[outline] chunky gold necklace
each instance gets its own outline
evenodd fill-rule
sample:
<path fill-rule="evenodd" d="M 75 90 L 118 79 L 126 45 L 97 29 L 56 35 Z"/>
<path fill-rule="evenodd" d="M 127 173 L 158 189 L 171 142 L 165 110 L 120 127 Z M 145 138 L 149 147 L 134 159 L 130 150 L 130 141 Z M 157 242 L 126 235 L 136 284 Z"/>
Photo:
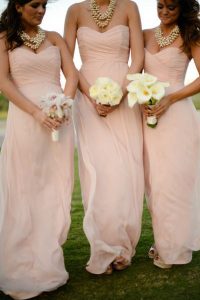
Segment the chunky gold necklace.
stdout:
<path fill-rule="evenodd" d="M 42 30 L 39 26 L 38 28 L 38 32 L 34 37 L 30 37 L 27 33 L 23 31 L 19 32 L 19 35 L 24 44 L 25 45 L 35 51 L 38 49 L 44 40 L 46 35 L 44 30 Z"/>
<path fill-rule="evenodd" d="M 168 36 L 164 37 L 163 34 L 163 33 L 160 26 L 155 29 L 155 38 L 160 48 L 162 48 L 171 44 L 175 41 L 178 37 L 180 33 L 180 31 L 178 25 L 175 25 L 175 26 L 172 30 Z"/>
<path fill-rule="evenodd" d="M 97 5 L 96 0 L 90 0 L 90 4 L 91 14 L 94 20 L 98 26 L 99 27 L 102 29 L 108 25 L 113 15 L 116 5 L 116 0 L 110 0 L 109 6 L 105 12 L 101 12 L 100 7 L 101 6 Z"/>

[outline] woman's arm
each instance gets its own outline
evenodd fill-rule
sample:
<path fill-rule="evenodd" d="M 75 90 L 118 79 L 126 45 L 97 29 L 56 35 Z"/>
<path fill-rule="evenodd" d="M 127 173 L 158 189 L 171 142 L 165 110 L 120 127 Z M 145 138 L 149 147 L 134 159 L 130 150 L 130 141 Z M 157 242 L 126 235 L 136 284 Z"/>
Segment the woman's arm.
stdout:
<path fill-rule="evenodd" d="M 130 34 L 130 40 L 131 60 L 131 64 L 128 70 L 128 74 L 138 73 L 142 71 L 144 63 L 144 47 L 143 36 L 140 17 L 137 5 L 133 2 L 131 0 L 127 6 L 128 18 Z M 126 86 L 130 83 L 125 77 L 123 85 L 123 89 L 124 97 L 127 95 L 127 91 Z"/>
<path fill-rule="evenodd" d="M 179 90 L 173 93 L 166 96 L 156 105 L 154 109 L 146 109 L 145 115 L 149 115 L 148 114 L 154 115 L 159 118 L 170 106 L 171 105 L 176 102 L 182 100 L 186 98 L 194 95 L 200 92 L 200 76 L 198 78 L 191 83 Z M 191 50 L 192 57 L 194 60 L 197 69 L 200 75 L 200 48 L 199 46 L 193 46 Z"/>
<path fill-rule="evenodd" d="M 81 4 L 74 4 L 68 9 L 65 21 L 64 32 L 64 38 L 67 44 L 69 50 L 73 58 L 74 54 L 75 46 L 77 33 L 78 25 L 79 5 Z M 79 71 L 78 75 L 79 81 L 78 85 L 81 92 L 86 95 L 89 100 L 94 106 L 98 113 L 98 114 L 103 115 L 104 113 L 104 109 L 101 105 L 97 105 L 94 100 L 90 97 L 89 91 L 90 85 L 84 76 Z"/>
<path fill-rule="evenodd" d="M 44 113 L 43 113 L 41 109 L 25 97 L 18 89 L 13 82 L 10 77 L 9 64 L 8 52 L 5 45 L 5 39 L 1 38 L 0 39 L 0 60 L 1 64 L 0 79 L 0 90 L 4 93 L 6 97 L 18 107 L 25 112 L 33 116 L 39 123 L 43 125 L 50 130 L 58 128 L 60 123 L 57 121 L 50 118 Z"/>
<path fill-rule="evenodd" d="M 52 43 L 57 46 L 60 50 L 61 58 L 61 67 L 64 75 L 66 79 L 66 82 L 64 90 L 64 95 L 69 96 L 73 99 L 75 96 L 76 91 L 78 82 L 78 73 L 75 67 L 73 62 L 72 57 L 63 38 L 56 32 L 49 32 L 49 37 Z"/>
<path fill-rule="evenodd" d="M 69 51 L 73 57 L 74 55 L 76 40 L 78 25 L 78 24 L 79 4 L 75 4 L 71 6 L 70 6 L 67 12 L 64 28 L 64 38 L 68 47 Z M 78 77 L 79 75 L 79 88 L 91 101 L 89 94 L 89 90 L 90 86 L 88 82 L 84 76 L 79 72 Z"/>

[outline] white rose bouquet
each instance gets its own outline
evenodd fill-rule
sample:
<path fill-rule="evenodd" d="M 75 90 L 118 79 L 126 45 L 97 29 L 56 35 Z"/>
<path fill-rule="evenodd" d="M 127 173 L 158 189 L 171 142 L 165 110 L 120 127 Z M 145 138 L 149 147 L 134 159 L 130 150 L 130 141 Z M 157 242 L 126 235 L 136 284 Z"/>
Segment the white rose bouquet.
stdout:
<path fill-rule="evenodd" d="M 40 106 L 45 113 L 50 117 L 53 119 L 59 118 L 60 119 L 64 119 L 68 120 L 70 118 L 71 114 L 71 108 L 73 103 L 73 99 L 69 98 L 71 97 L 66 96 L 62 93 L 52 93 L 42 98 Z M 53 130 L 51 136 L 52 134 L 52 141 L 58 141 L 59 139 L 59 130 Z"/>
<path fill-rule="evenodd" d="M 97 78 L 94 84 L 90 87 L 89 91 L 91 98 L 93 98 L 96 102 L 98 104 L 114 106 L 119 104 L 122 98 L 123 94 L 122 90 L 119 84 L 111 79 L 106 77 L 100 77 L 98 78 Z"/>
<path fill-rule="evenodd" d="M 157 78 L 147 73 L 139 74 L 141 73 L 138 73 L 134 74 L 129 74 L 127 75 L 127 79 L 131 81 L 127 87 L 128 93 L 128 104 L 131 108 L 136 104 L 134 103 L 149 105 L 149 106 L 154 105 L 162 99 L 165 94 L 165 88 L 169 86 L 169 84 L 170 83 L 157 81 Z M 150 116 L 148 117 L 147 118 L 147 125 L 153 128 L 157 125 L 157 120 L 156 116 Z"/>

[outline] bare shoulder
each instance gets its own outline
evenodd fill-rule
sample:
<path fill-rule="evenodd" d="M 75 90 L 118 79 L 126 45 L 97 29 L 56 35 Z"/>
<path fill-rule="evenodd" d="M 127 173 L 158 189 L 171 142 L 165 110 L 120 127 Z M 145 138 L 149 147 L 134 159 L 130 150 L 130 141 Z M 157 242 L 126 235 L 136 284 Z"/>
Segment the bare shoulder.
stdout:
<path fill-rule="evenodd" d="M 80 3 L 71 4 L 73 5 L 69 6 L 68 11 L 67 9 L 67 14 L 71 16 L 72 17 L 76 17 L 85 6 L 87 1 L 84 1 Z"/>
<path fill-rule="evenodd" d="M 47 38 L 53 45 L 54 43 L 54 45 L 59 43 L 60 42 L 64 41 L 62 36 L 57 32 L 53 31 L 45 31 L 46 33 Z"/>
<path fill-rule="evenodd" d="M 124 11 L 126 11 L 126 13 L 130 21 L 133 21 L 138 19 L 139 13 L 138 7 L 136 3 L 136 2 L 129 0 L 125 0 L 124 3 Z"/>
<path fill-rule="evenodd" d="M 136 3 L 136 2 L 129 0 L 125 0 L 124 3 L 125 6 L 128 12 L 135 13 L 139 12 L 138 11 L 138 7 Z"/>
<path fill-rule="evenodd" d="M 144 38 L 148 39 L 150 37 L 153 35 L 154 35 L 154 30 L 156 29 L 152 28 L 151 29 L 147 29 L 143 30 L 143 34 Z"/>
<path fill-rule="evenodd" d="M 143 30 L 143 37 L 145 46 L 146 48 L 146 45 L 150 43 L 154 43 L 155 37 L 155 32 L 154 34 L 155 28 L 150 28 L 152 29 L 147 29 Z"/>

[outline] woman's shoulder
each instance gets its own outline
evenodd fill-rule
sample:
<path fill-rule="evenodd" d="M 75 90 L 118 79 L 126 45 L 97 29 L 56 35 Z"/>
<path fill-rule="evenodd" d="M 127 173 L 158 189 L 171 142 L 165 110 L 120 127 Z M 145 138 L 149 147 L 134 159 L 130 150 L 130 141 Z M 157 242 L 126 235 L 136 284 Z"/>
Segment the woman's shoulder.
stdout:
<path fill-rule="evenodd" d="M 59 43 L 64 41 L 63 37 L 57 32 L 53 31 L 45 31 L 47 40 L 51 42 L 53 45 L 57 45 Z"/>
<path fill-rule="evenodd" d="M 131 8 L 131 10 L 137 10 L 138 6 L 137 8 L 137 3 L 133 1 L 129 0 L 125 0 L 119 3 L 125 7 L 123 8 L 126 8 L 128 12 Z"/>
<path fill-rule="evenodd" d="M 150 38 L 154 35 L 155 28 L 152 28 L 148 29 L 144 29 L 143 32 L 144 40 L 146 40 Z"/>
<path fill-rule="evenodd" d="M 87 1 L 82 1 L 84 2 L 76 3 L 75 3 L 69 6 L 68 11 L 68 15 L 69 13 L 74 15 L 78 14 L 81 10 L 85 8 L 87 4 Z"/>

